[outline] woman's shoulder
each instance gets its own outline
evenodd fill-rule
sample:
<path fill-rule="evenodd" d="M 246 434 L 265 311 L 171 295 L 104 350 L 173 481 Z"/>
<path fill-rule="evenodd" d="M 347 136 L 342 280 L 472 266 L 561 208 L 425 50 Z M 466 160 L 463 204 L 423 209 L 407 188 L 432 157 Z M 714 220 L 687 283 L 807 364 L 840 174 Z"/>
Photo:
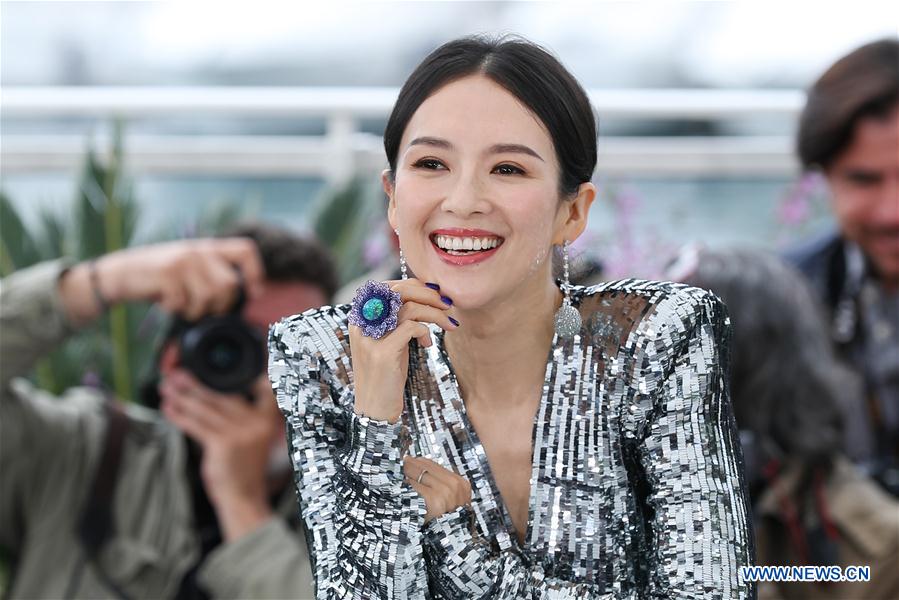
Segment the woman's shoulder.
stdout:
<path fill-rule="evenodd" d="M 666 300 L 696 306 L 706 302 L 721 302 L 711 291 L 677 282 L 660 280 L 651 280 L 631 278 L 602 282 L 587 286 L 580 285 L 572 286 L 572 294 L 579 295 L 584 298 L 599 298 L 604 299 L 618 297 L 625 299 L 642 298 L 653 304 Z"/>
<path fill-rule="evenodd" d="M 348 345 L 348 316 L 351 304 L 326 305 L 309 309 L 303 312 L 283 318 L 271 326 L 269 332 L 269 344 L 295 353 L 303 350 L 310 351 L 323 351 L 327 354 L 343 352 Z"/>
<path fill-rule="evenodd" d="M 710 291 L 676 282 L 638 279 L 631 278 L 604 282 L 588 286 L 572 286 L 572 296 L 580 310 L 583 322 L 589 333 L 595 333 L 595 329 L 603 324 L 615 323 L 630 335 L 657 337 L 664 335 L 670 340 L 689 336 L 700 323 L 713 323 L 727 327 L 729 323 L 726 307 L 722 301 Z"/>

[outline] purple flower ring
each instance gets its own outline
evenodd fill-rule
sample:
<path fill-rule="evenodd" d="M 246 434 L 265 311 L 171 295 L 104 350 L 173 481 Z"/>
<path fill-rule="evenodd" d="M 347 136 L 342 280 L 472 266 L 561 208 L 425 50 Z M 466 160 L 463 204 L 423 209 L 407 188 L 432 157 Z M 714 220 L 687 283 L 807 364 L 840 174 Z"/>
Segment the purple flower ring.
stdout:
<path fill-rule="evenodd" d="M 403 302 L 399 293 L 391 290 L 387 284 L 373 280 L 369 280 L 357 289 L 352 302 L 351 310 L 348 317 L 349 323 L 361 328 L 364 335 L 375 339 L 379 339 L 397 327 L 398 313 Z"/>

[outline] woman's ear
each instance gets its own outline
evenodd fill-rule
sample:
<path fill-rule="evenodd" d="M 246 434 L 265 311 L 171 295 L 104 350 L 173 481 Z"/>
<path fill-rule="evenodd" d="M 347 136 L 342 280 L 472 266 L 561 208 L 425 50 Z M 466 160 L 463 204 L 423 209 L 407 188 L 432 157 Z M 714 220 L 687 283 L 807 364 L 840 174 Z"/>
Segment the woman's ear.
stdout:
<path fill-rule="evenodd" d="M 387 214 L 389 223 L 393 229 L 397 228 L 395 214 L 396 210 L 395 201 L 395 185 L 393 173 L 390 169 L 385 169 L 381 175 L 382 187 L 388 198 L 388 207 Z"/>
<path fill-rule="evenodd" d="M 562 225 L 559 233 L 553 243 L 560 244 L 565 240 L 572 242 L 578 238 L 586 228 L 590 207 L 595 199 L 596 193 L 596 186 L 588 181 L 580 185 L 573 199 L 563 201 L 560 207 Z"/>

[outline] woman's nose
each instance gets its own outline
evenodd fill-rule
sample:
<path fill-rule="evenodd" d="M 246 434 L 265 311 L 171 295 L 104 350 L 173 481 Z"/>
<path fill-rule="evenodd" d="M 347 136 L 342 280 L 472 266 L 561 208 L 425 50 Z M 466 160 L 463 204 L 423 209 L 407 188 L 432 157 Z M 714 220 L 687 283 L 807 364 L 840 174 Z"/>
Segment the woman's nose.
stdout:
<path fill-rule="evenodd" d="M 447 193 L 442 204 L 442 209 L 462 216 L 474 213 L 484 213 L 489 212 L 490 202 L 483 182 L 474 174 L 462 174 L 457 178 Z"/>

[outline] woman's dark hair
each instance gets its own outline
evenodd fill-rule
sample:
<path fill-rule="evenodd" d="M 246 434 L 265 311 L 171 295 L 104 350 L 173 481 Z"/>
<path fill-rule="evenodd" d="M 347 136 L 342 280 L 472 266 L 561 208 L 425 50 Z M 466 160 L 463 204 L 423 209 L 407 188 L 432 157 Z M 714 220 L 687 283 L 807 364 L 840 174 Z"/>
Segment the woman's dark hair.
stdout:
<path fill-rule="evenodd" d="M 851 141 L 857 122 L 861 119 L 870 117 L 881 118 L 888 116 L 899 103 L 899 39 L 889 38 L 864 45 L 835 62 L 809 89 L 806 105 L 800 117 L 797 138 L 797 152 L 804 169 L 817 168 L 826 169 Z"/>
<path fill-rule="evenodd" d="M 591 180 L 597 159 L 595 119 L 587 94 L 573 76 L 548 51 L 529 41 L 514 37 L 491 38 L 475 36 L 453 40 L 437 48 L 420 63 L 403 85 L 385 128 L 384 145 L 391 173 L 396 173 L 396 163 L 401 139 L 410 119 L 421 104 L 441 87 L 466 76 L 482 74 L 504 88 L 518 99 L 538 117 L 550 134 L 560 167 L 560 196 L 572 196 L 581 184 Z"/>
<path fill-rule="evenodd" d="M 756 250 L 700 250 L 695 270 L 683 282 L 712 291 L 726 303 L 732 323 L 731 392 L 736 420 L 741 430 L 749 430 L 762 445 L 773 443 L 781 459 L 800 463 L 806 472 L 821 467 L 828 468 L 834 457 L 841 452 L 843 423 L 840 405 L 849 396 L 860 393 L 857 379 L 840 363 L 834 354 L 821 309 L 799 272 L 775 257 Z"/>

